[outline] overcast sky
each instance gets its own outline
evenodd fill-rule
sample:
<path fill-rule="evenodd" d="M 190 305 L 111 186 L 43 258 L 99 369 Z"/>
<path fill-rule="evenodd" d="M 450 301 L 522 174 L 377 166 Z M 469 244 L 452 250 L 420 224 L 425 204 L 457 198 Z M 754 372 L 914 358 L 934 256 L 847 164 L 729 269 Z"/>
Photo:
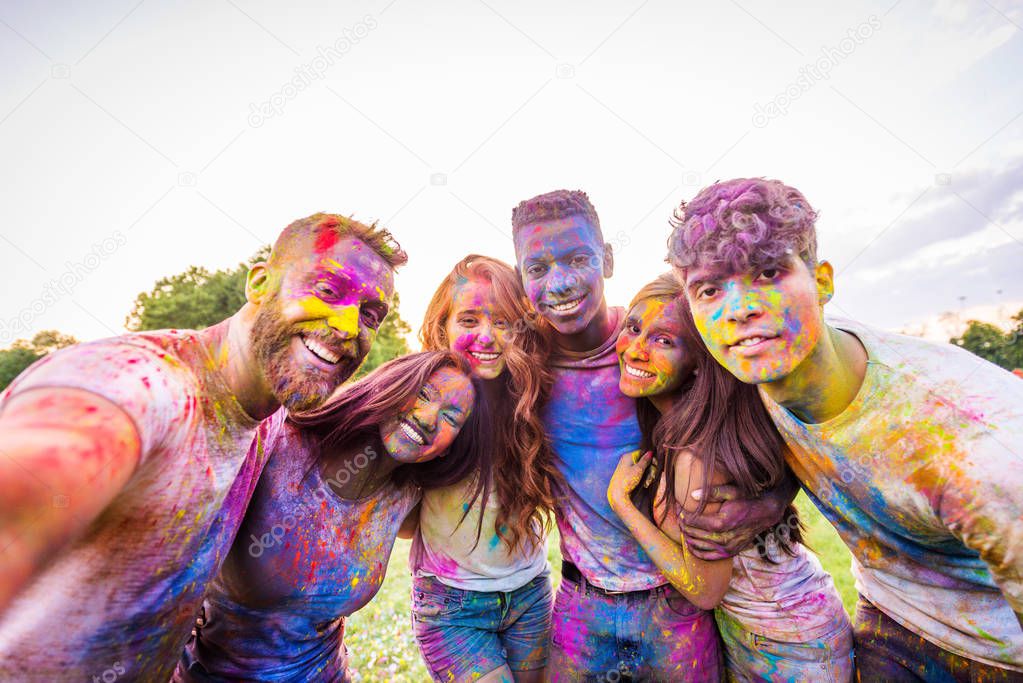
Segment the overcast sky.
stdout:
<path fill-rule="evenodd" d="M 830 311 L 894 329 L 963 306 L 1023 301 L 1023 8 L 1017 0 L 805 3 L 642 0 L 615 3 L 488 0 L 275 3 L 253 0 L 114 0 L 80 3 L 9 1 L 0 4 L 0 188 L 0 345 L 51 327 L 87 340 L 121 332 L 135 294 L 192 264 L 223 269 L 245 259 L 291 220 L 323 210 L 381 222 L 393 231 L 412 258 L 397 280 L 404 317 L 417 328 L 430 294 L 455 261 L 470 251 L 513 260 L 509 212 L 519 200 L 555 188 L 587 190 L 617 255 L 607 299 L 620 305 L 662 269 L 671 208 L 711 181 L 739 176 L 772 176 L 800 188 L 819 210 L 820 254 L 836 264 L 838 293 Z"/>

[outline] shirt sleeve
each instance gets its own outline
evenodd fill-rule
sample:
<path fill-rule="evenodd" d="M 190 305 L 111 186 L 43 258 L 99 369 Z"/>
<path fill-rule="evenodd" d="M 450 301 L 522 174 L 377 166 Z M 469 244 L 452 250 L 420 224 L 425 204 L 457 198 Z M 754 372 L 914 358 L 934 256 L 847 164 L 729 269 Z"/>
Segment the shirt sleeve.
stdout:
<path fill-rule="evenodd" d="M 982 418 L 983 426 L 968 430 L 958 443 L 959 450 L 946 466 L 944 491 L 939 504 L 938 514 L 948 528 L 960 538 L 966 546 L 976 551 L 988 566 L 995 582 L 1014 611 L 1023 616 L 1023 411 L 1023 382 L 1003 370 L 981 372 L 975 386 L 984 386 L 985 396 L 970 402 L 972 411 L 959 410 L 962 420 L 968 424 Z"/>
<path fill-rule="evenodd" d="M 141 443 L 140 464 L 152 453 L 163 445 L 174 432 L 175 426 L 187 422 L 188 412 L 198 410 L 191 374 L 178 359 L 154 344 L 127 339 L 122 337 L 76 345 L 53 353 L 36 362 L 16 379 L 3 396 L 0 407 L 13 397 L 38 388 L 63 388 L 84 390 L 103 397 L 124 411 L 135 425 Z"/>

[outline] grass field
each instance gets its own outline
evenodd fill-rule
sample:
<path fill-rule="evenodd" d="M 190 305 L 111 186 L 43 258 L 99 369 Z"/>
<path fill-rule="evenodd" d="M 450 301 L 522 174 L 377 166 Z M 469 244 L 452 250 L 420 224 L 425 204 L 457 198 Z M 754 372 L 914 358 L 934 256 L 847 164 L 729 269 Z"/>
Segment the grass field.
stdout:
<path fill-rule="evenodd" d="M 409 542 L 398 539 L 392 554 L 386 579 L 380 591 L 373 601 L 349 620 L 345 639 L 350 651 L 356 680 L 416 682 L 429 680 L 411 631 L 410 616 L 410 577 L 407 564 Z M 796 503 L 807 529 L 807 542 L 818 555 L 825 569 L 831 573 L 847 610 L 851 614 L 856 598 L 850 567 L 850 554 L 832 527 L 801 492 Z M 560 581 L 561 560 L 556 532 L 549 540 L 548 550 L 555 587 Z"/>

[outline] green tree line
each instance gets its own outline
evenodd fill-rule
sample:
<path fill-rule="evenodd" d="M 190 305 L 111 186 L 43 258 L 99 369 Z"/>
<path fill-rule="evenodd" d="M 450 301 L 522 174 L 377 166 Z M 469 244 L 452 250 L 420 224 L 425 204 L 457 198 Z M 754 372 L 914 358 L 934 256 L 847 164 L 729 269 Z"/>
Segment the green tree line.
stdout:
<path fill-rule="evenodd" d="M 216 323 L 235 313 L 245 302 L 244 292 L 246 275 L 251 265 L 267 258 L 271 247 L 265 245 L 247 261 L 234 268 L 212 271 L 202 267 L 191 266 L 181 273 L 159 279 L 150 291 L 137 294 L 125 323 L 126 329 L 133 331 L 168 329 L 200 329 Z M 53 330 L 39 332 L 30 340 L 18 340 L 8 349 L 0 350 L 0 391 L 27 367 L 50 352 L 77 343 L 76 339 Z M 390 311 L 379 329 L 371 351 L 355 376 L 360 378 L 382 363 L 410 352 L 405 336 L 412 330 L 399 314 L 399 298 L 396 294 Z"/>

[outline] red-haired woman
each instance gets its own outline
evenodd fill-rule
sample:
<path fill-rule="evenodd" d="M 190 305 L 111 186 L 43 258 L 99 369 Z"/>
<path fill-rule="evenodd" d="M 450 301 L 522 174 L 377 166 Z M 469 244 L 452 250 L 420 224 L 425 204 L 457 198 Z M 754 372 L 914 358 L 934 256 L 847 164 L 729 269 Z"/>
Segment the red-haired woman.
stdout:
<path fill-rule="evenodd" d="M 777 485 L 787 475 L 784 442 L 771 421 L 754 385 L 743 384 L 717 363 L 701 340 L 681 289 L 672 275 L 665 275 L 644 287 L 634 298 L 616 347 L 621 367 L 620 391 L 639 399 L 637 406 L 646 454 L 624 454 L 607 492 L 610 504 L 672 584 L 692 602 L 703 609 L 714 609 L 724 644 L 729 678 L 735 681 L 850 681 L 853 675 L 852 628 L 831 578 L 801 543 L 800 524 L 795 509 L 790 507 L 782 523 L 758 536 L 755 543 L 730 559 L 706 562 L 689 553 L 679 525 L 680 514 L 714 510 L 691 497 L 693 490 L 719 484 L 733 484 L 751 498 Z M 631 500 L 656 452 L 655 472 L 663 472 L 660 483 Z"/>
<path fill-rule="evenodd" d="M 424 490 L 464 480 L 489 451 L 485 409 L 465 359 L 451 352 L 424 352 L 389 361 L 358 382 L 342 387 L 316 411 L 288 417 L 282 410 L 263 423 L 253 447 L 267 450 L 267 460 L 236 540 L 204 602 L 204 612 L 175 672 L 175 681 L 350 681 L 343 637 L 345 618 L 369 602 L 381 586 L 395 537 Z"/>
<path fill-rule="evenodd" d="M 546 552 L 546 538 L 557 478 L 552 452 L 547 443 L 539 411 L 549 392 L 550 378 L 544 368 L 548 348 L 522 292 L 518 277 L 510 266 L 492 258 L 471 255 L 461 260 L 439 286 L 428 308 L 420 334 L 425 349 L 450 349 L 463 355 L 472 366 L 474 377 L 480 380 L 491 421 L 493 475 L 480 471 L 486 493 L 476 499 L 469 492 L 481 482 L 470 479 L 454 486 L 425 492 L 421 506 L 419 527 L 409 561 L 413 572 L 413 618 L 417 643 L 436 681 L 539 681 L 546 665 L 552 596 Z"/>

